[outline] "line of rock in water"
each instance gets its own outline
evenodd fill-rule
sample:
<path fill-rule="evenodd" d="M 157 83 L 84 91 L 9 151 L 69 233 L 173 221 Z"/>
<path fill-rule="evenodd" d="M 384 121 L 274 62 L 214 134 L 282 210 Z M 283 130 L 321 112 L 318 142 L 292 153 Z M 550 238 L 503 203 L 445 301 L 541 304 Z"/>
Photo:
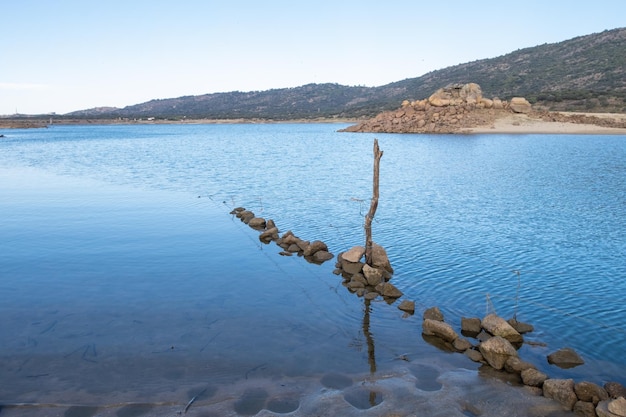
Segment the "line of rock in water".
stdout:
<path fill-rule="evenodd" d="M 538 370 L 536 366 L 519 358 L 518 350 L 524 342 L 523 335 L 534 330 L 532 325 L 512 319 L 507 321 L 495 314 L 490 314 L 483 318 L 461 318 L 461 334 L 479 341 L 475 344 L 460 335 L 446 322 L 439 308 L 433 307 L 423 313 L 422 332 L 425 340 L 445 351 L 463 353 L 471 360 L 517 376 L 522 383 L 537 394 L 557 401 L 566 409 L 586 417 L 626 417 L 626 387 L 616 382 L 608 382 L 602 387 L 597 384 L 586 381 L 576 383 L 573 379 L 555 379 Z M 343 277 L 343 285 L 351 292 L 370 301 L 380 296 L 391 305 L 404 294 L 390 282 L 393 272 L 385 249 L 373 242 L 371 254 L 371 266 L 364 262 L 365 248 L 360 245 L 338 255 L 334 273 Z M 320 264 L 333 258 L 326 244 L 320 241 L 309 242 L 299 238 L 289 231 L 280 236 L 279 231 L 274 222 L 260 217 L 242 207 L 238 207 L 230 212 L 254 229 L 260 231 L 259 240 L 267 244 L 273 241 L 284 250 L 279 253 L 286 256 L 296 254 L 313 263 Z M 548 362 L 562 368 L 569 368 L 584 364 L 584 360 L 573 349 L 563 348 L 547 356 Z M 403 300 L 397 308 L 409 314 L 415 314 L 415 301 Z"/>
<path fill-rule="evenodd" d="M 507 321 L 495 314 L 490 314 L 483 318 L 461 318 L 461 335 L 477 339 L 478 344 L 474 345 L 467 339 L 458 334 L 444 319 L 443 315 L 437 306 L 424 311 L 422 326 L 423 335 L 429 342 L 446 351 L 463 353 L 472 360 L 519 376 L 520 381 L 538 394 L 555 400 L 562 404 L 564 408 L 582 416 L 595 417 L 626 417 L 626 388 L 617 382 L 606 383 L 603 387 L 588 381 L 575 383 L 573 379 L 554 379 L 539 370 L 532 364 L 519 359 L 518 350 L 524 342 L 523 334 L 534 331 L 533 326 L 513 319 Z M 565 348 L 548 355 L 548 362 L 563 368 L 569 368 L 583 364 L 583 360 L 573 349 Z"/>
<path fill-rule="evenodd" d="M 250 227 L 260 232 L 259 239 L 262 243 L 268 244 L 273 241 L 284 250 L 279 253 L 284 256 L 291 256 L 295 254 L 303 257 L 311 263 L 320 264 L 333 258 L 335 256 L 328 251 L 328 247 L 324 242 L 317 240 L 312 242 L 298 238 L 292 231 L 287 231 L 280 237 L 278 228 L 273 220 L 267 220 L 261 217 L 257 217 L 253 212 L 241 207 L 237 207 L 230 212 Z"/>

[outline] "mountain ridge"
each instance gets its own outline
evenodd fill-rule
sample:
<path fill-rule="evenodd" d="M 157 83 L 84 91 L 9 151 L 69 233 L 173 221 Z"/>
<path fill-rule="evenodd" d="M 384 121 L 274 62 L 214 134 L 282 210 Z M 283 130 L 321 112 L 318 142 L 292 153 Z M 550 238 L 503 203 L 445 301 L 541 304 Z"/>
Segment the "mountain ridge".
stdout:
<path fill-rule="evenodd" d="M 626 112 L 626 28 L 617 28 L 554 43 L 520 49 L 498 57 L 478 60 L 436 70 L 415 78 L 411 78 L 376 87 L 346 86 L 334 83 L 308 84 L 297 87 L 244 92 L 236 91 L 158 99 L 121 108 L 96 108 L 67 113 L 66 117 L 86 117 L 133 118 L 150 117 L 168 119 L 251 119 L 284 120 L 327 118 L 366 118 L 398 107 L 403 100 L 413 100 L 427 97 L 439 88 L 449 84 L 474 82 L 480 85 L 486 95 L 506 99 L 516 96 L 526 97 L 534 106 L 548 110 Z"/>

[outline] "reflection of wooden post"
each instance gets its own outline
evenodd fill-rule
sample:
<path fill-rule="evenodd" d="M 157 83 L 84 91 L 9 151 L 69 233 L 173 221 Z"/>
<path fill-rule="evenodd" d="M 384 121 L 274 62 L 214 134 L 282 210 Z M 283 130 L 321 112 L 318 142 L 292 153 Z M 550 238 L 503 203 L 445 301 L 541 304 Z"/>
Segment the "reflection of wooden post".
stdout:
<path fill-rule="evenodd" d="M 366 238 L 365 249 L 366 247 L 365 256 L 365 260 L 368 265 L 372 266 L 372 261 L 371 257 L 372 251 L 372 234 L 371 225 L 378 205 L 379 193 L 379 170 L 380 160 L 383 155 L 383 151 L 380 150 L 378 145 L 377 138 L 374 141 L 374 158 L 373 181 L 373 194 L 369 210 L 365 218 L 365 226 Z"/>
<path fill-rule="evenodd" d="M 377 370 L 375 354 L 375 348 L 374 339 L 370 331 L 370 306 L 371 302 L 369 299 L 365 299 L 365 305 L 363 321 L 363 333 L 366 339 L 368 350 L 368 361 L 370 368 L 370 373 L 373 375 Z"/>

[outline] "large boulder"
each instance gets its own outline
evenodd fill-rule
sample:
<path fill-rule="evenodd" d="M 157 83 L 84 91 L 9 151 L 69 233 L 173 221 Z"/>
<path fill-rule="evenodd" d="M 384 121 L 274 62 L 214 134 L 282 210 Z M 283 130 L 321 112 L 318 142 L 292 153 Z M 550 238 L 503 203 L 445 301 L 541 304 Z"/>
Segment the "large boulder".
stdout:
<path fill-rule="evenodd" d="M 443 314 L 437 306 L 433 306 L 435 307 L 428 308 L 423 314 L 423 320 L 430 319 L 444 322 L 444 318 Z"/>
<path fill-rule="evenodd" d="M 617 399 L 613 400 L 609 402 L 607 407 L 609 411 L 610 412 L 618 416 L 622 417 L 626 417 L 626 400 L 624 397 L 620 397 Z"/>
<path fill-rule="evenodd" d="M 383 271 L 377 268 L 372 267 L 366 264 L 364 264 L 362 270 L 363 274 L 367 280 L 368 285 L 375 287 L 383 282 Z"/>
<path fill-rule="evenodd" d="M 341 268 L 346 274 L 353 275 L 361 272 L 365 264 L 362 262 L 351 262 L 346 260 L 342 258 L 341 261 Z"/>
<path fill-rule="evenodd" d="M 504 338 L 512 343 L 523 343 L 523 338 L 520 333 L 515 330 L 507 321 L 500 317 L 495 314 L 491 314 L 482 319 L 482 326 L 486 331 L 495 336 L 499 336 Z"/>
<path fill-rule="evenodd" d="M 544 373 L 532 368 L 529 368 L 522 371 L 520 375 L 524 384 L 528 386 L 541 387 L 548 378 L 548 376 Z"/>
<path fill-rule="evenodd" d="M 461 330 L 463 334 L 467 336 L 474 337 L 480 333 L 482 329 L 481 322 L 480 318 L 471 318 L 461 317 Z"/>
<path fill-rule="evenodd" d="M 394 272 L 389 260 L 386 252 L 384 248 L 376 243 L 372 243 L 371 261 L 371 265 L 376 268 L 380 268 L 390 273 Z"/>
<path fill-rule="evenodd" d="M 543 384 L 543 395 L 547 398 L 554 399 L 560 403 L 568 410 L 573 410 L 573 408 L 578 399 L 574 391 L 574 383 L 573 379 L 546 379 Z"/>
<path fill-rule="evenodd" d="M 459 97 L 465 101 L 469 103 L 474 102 L 472 103 L 477 103 L 481 102 L 482 98 L 482 92 L 481 88 L 478 84 L 474 83 L 467 83 L 462 86 L 459 92 Z"/>
<path fill-rule="evenodd" d="M 585 381 L 581 381 L 583 382 L 575 383 L 574 390 L 579 400 L 592 403 L 596 405 L 601 401 L 608 400 L 609 396 L 605 389 L 594 383 Z"/>
<path fill-rule="evenodd" d="M 626 417 L 626 401 L 623 396 L 619 398 L 614 400 L 607 400 L 599 402 L 596 408 L 596 412 L 599 417 Z"/>
<path fill-rule="evenodd" d="M 253 217 L 253 218 L 249 220 L 248 225 L 252 228 L 260 230 L 262 230 L 266 228 L 266 221 L 264 218 L 258 217 Z"/>
<path fill-rule="evenodd" d="M 498 370 L 502 369 L 509 358 L 514 356 L 518 356 L 517 350 L 513 347 L 509 341 L 499 336 L 495 336 L 479 345 L 479 350 L 491 367 Z"/>
<path fill-rule="evenodd" d="M 429 336 L 435 336 L 440 338 L 448 342 L 454 342 L 459 336 L 450 325 L 442 321 L 435 320 L 429 319 L 425 319 L 422 324 L 422 331 L 424 335 Z"/>
<path fill-rule="evenodd" d="M 609 382 L 605 383 L 604 388 L 608 394 L 610 398 L 614 398 L 615 399 L 621 396 L 626 398 L 626 387 L 625 387 L 621 384 L 617 382 Z"/>
<path fill-rule="evenodd" d="M 528 113 L 532 110 L 531 105 L 525 98 L 521 97 L 514 97 L 510 100 L 509 107 L 513 112 L 518 113 Z"/>
<path fill-rule="evenodd" d="M 342 259 L 343 259 L 349 262 L 355 263 L 360 262 L 365 253 L 365 248 L 362 246 L 356 246 L 341 254 Z"/>

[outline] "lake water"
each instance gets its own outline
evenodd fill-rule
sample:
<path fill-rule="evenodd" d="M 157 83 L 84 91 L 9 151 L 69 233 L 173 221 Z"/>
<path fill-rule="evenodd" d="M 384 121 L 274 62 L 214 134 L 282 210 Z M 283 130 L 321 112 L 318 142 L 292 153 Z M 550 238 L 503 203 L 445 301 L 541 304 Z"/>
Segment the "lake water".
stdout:
<path fill-rule="evenodd" d="M 536 326 L 519 354 L 551 376 L 596 382 L 626 381 L 626 137 L 554 135 L 379 135 L 339 133 L 340 124 L 242 124 L 228 125 L 59 126 L 34 130 L 1 130 L 0 153 L 0 416 L 27 415 L 166 415 L 193 400 L 187 415 L 323 415 L 330 410 L 343 415 L 380 415 L 381 410 L 447 410 L 447 415 L 472 415 L 471 401 L 485 416 L 502 414 L 495 404 L 483 399 L 497 394 L 514 406 L 502 382 L 461 355 L 442 352 L 421 337 L 421 316 L 426 307 L 439 306 L 448 322 L 460 330 L 461 317 L 481 317 L 493 311 L 506 318 L 515 317 Z M 261 244 L 257 233 L 228 213 L 240 205 L 305 239 L 325 241 L 334 255 L 364 242 L 363 224 L 372 191 L 373 138 L 377 137 L 383 153 L 380 174 L 380 200 L 373 226 L 373 240 L 386 248 L 395 271 L 392 282 L 416 303 L 416 315 L 408 317 L 379 298 L 366 308 L 364 301 L 348 291 L 333 272 L 334 260 L 317 266 L 299 257 L 283 257 L 275 244 Z M 546 355 L 562 347 L 575 348 L 587 364 L 565 371 L 547 364 Z"/>

